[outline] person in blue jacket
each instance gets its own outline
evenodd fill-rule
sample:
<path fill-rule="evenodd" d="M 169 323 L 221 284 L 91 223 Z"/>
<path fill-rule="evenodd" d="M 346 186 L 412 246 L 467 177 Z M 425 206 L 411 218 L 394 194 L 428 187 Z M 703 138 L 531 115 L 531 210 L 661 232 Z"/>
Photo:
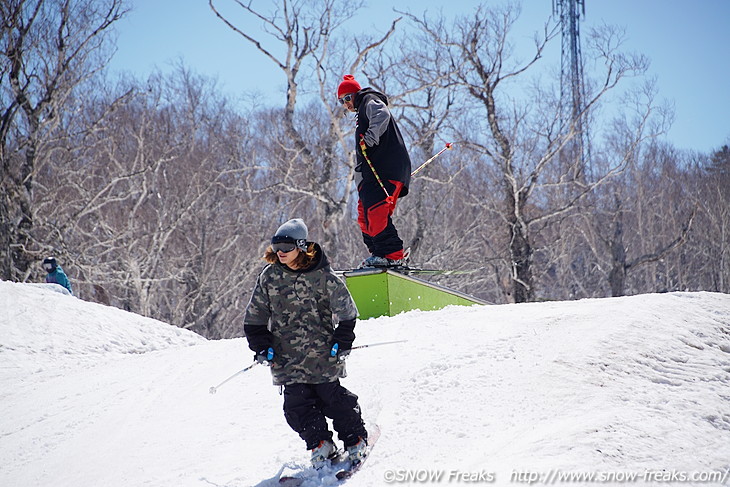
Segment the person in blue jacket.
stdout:
<path fill-rule="evenodd" d="M 48 273 L 46 277 L 46 283 L 55 283 L 60 285 L 67 289 L 72 296 L 73 294 L 71 283 L 61 267 L 56 261 L 55 257 L 49 257 L 43 260 L 43 267 L 46 271 Z"/>

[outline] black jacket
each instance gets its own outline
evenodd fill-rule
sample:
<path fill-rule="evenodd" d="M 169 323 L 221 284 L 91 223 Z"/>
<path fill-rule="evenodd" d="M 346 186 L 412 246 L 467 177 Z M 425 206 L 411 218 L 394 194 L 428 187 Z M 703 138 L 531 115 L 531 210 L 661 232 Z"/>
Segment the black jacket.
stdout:
<path fill-rule="evenodd" d="M 355 93 L 354 106 L 357 111 L 357 123 L 355 132 L 357 160 L 356 171 L 361 172 L 363 181 L 373 182 L 377 181 L 364 157 L 360 148 L 360 142 L 361 136 L 366 134 L 371 125 L 368 115 L 368 104 L 374 100 L 382 102 L 380 114 L 384 130 L 381 134 L 376 134 L 377 143 L 372 145 L 368 144 L 366 151 L 369 158 L 381 180 L 392 180 L 402 182 L 403 186 L 400 196 L 405 196 L 408 192 L 411 176 L 411 161 L 398 126 L 387 108 L 388 102 L 387 96 L 370 88 L 365 88 Z M 366 142 L 372 141 L 372 133 L 366 136 Z"/>
<path fill-rule="evenodd" d="M 322 249 L 316 243 L 317 259 L 307 269 L 293 270 L 277 262 L 266 266 L 259 276 L 244 316 L 244 331 L 252 351 L 257 352 L 273 347 L 275 354 L 270 367 L 275 386 L 299 383 L 315 384 L 329 382 L 345 376 L 345 364 L 329 354 L 335 340 L 345 349 L 350 348 L 354 337 L 355 320 L 358 313 L 356 306 L 345 284 L 332 270 Z M 335 329 L 335 319 L 340 322 Z"/>

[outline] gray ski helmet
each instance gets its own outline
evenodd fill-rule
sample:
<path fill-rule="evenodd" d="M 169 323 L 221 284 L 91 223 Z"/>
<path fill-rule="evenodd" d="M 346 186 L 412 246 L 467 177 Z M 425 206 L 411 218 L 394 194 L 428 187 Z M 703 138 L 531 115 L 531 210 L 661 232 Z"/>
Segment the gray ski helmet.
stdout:
<path fill-rule="evenodd" d="M 303 220 L 299 218 L 295 218 L 288 221 L 281 225 L 277 230 L 272 240 L 272 243 L 290 242 L 295 244 L 297 248 L 306 252 L 307 248 L 308 229 Z"/>

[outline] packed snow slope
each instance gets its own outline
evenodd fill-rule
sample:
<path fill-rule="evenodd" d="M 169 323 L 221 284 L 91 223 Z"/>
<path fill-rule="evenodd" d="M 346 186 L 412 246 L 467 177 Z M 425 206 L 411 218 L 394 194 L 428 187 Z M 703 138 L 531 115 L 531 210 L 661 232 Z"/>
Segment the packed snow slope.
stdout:
<path fill-rule="evenodd" d="M 380 425 L 382 434 L 364 468 L 346 484 L 352 487 L 392 484 L 512 485 L 530 481 L 560 483 L 558 475 L 603 475 L 602 480 L 621 480 L 620 475 L 642 475 L 632 485 L 669 485 L 661 474 L 694 476 L 682 485 L 728 484 L 730 467 L 730 296 L 710 293 L 676 293 L 618 298 L 516 305 L 453 307 L 440 311 L 410 313 L 358 322 L 356 345 L 406 339 L 408 343 L 353 350 L 343 384 L 359 395 L 366 422 Z M 260 365 L 224 384 L 214 396 L 208 390 L 253 361 L 244 339 L 209 341 L 177 327 L 56 292 L 53 285 L 30 285 L 0 281 L 0 487 L 153 487 L 276 486 L 278 474 L 308 463 L 308 451 L 284 421 L 278 389 L 272 386 L 268 370 Z M 574 481 L 571 485 L 590 485 L 592 481 Z M 330 484 L 310 480 L 306 486 Z"/>

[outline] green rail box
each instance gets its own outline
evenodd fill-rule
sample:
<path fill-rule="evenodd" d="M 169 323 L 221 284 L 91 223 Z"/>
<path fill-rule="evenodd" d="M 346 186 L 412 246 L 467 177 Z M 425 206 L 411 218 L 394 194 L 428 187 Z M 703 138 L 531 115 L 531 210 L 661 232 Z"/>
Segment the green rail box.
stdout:
<path fill-rule="evenodd" d="M 419 310 L 425 311 L 441 309 L 450 305 L 461 305 L 465 306 L 491 304 L 479 299 L 395 270 L 384 268 L 375 268 L 341 272 L 346 280 L 347 286 L 359 310 L 359 319 L 365 319 L 383 316 L 393 316 L 404 311 Z"/>

